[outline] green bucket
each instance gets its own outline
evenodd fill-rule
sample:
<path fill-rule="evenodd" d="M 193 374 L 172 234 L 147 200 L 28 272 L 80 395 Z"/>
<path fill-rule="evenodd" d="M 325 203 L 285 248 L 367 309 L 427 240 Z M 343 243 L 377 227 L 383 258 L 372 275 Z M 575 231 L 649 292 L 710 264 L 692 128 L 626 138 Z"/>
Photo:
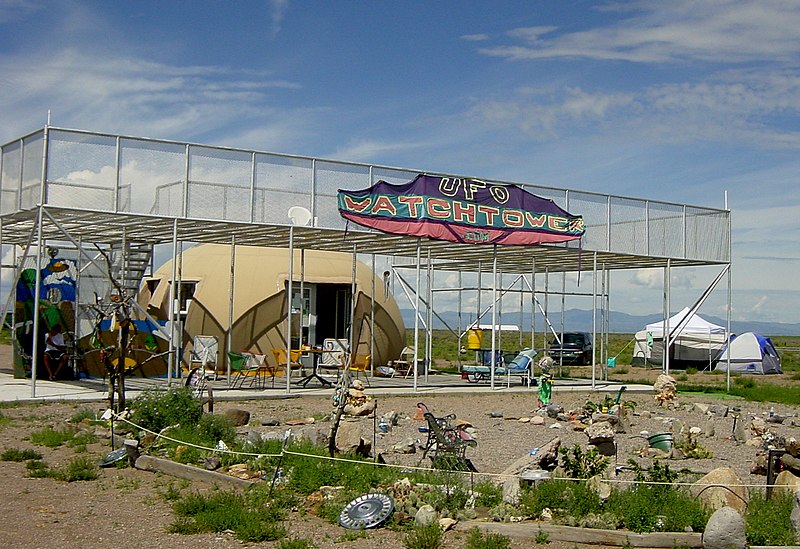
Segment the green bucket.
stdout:
<path fill-rule="evenodd" d="M 607 358 L 607 367 L 612 368 L 616 366 L 616 357 L 611 357 Z"/>
<path fill-rule="evenodd" d="M 672 448 L 673 438 L 673 434 L 668 432 L 664 432 L 660 433 L 656 433 L 648 437 L 648 442 L 650 447 L 658 449 L 665 452 L 670 452 Z"/>

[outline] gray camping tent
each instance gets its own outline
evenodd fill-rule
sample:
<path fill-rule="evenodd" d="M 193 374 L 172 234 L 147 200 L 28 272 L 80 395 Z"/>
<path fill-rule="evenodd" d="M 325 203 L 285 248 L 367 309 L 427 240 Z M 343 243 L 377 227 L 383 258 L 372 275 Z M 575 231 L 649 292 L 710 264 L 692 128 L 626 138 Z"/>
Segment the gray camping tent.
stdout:
<path fill-rule="evenodd" d="M 717 362 L 715 370 L 727 371 L 728 358 L 730 354 L 730 367 L 732 372 L 763 374 L 778 374 L 783 373 L 779 355 L 770 339 L 752 332 L 746 332 L 734 338 L 729 345 L 724 348 Z"/>

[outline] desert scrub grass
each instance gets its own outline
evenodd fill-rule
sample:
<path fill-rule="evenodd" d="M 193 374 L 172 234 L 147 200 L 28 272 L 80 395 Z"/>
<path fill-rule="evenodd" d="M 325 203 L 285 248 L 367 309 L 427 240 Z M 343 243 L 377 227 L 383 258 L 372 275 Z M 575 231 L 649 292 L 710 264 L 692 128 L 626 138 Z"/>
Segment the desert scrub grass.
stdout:
<path fill-rule="evenodd" d="M 279 549 L 316 549 L 316 546 L 313 541 L 306 538 L 290 538 L 288 539 L 283 539 L 278 542 L 277 547 Z"/>
<path fill-rule="evenodd" d="M 275 541 L 286 537 L 286 530 L 282 523 L 286 515 L 285 510 L 272 506 L 265 502 L 259 491 L 244 493 L 228 491 L 219 491 L 204 495 L 196 493 L 185 494 L 171 504 L 177 518 L 169 527 L 169 532 L 185 534 L 232 531 L 239 540 L 246 542 Z"/>
<path fill-rule="evenodd" d="M 301 455 L 288 454 L 284 460 L 284 469 L 289 471 L 287 477 L 288 487 L 304 495 L 311 494 L 323 485 L 346 486 L 350 489 L 364 493 L 372 490 L 374 486 L 392 483 L 400 479 L 400 472 L 393 469 L 375 466 L 373 462 L 359 456 L 350 454 L 338 456 L 348 461 L 328 460 L 327 448 L 313 444 L 307 441 L 300 441 L 291 445 L 289 449 L 293 452 L 320 457 L 308 457 Z"/>
<path fill-rule="evenodd" d="M 75 411 L 70 418 L 70 423 L 75 424 L 81 423 L 85 420 L 95 421 L 98 419 L 96 411 L 95 411 L 90 408 L 83 407 Z"/>
<path fill-rule="evenodd" d="M 38 451 L 31 449 L 25 449 L 9 448 L 0 453 L 0 460 L 7 461 L 20 462 L 30 460 L 41 460 L 42 456 Z"/>
<path fill-rule="evenodd" d="M 438 549 L 443 547 L 443 533 L 441 528 L 438 523 L 433 522 L 429 524 L 415 527 L 410 533 L 404 537 L 403 544 L 406 549 Z"/>
<path fill-rule="evenodd" d="M 50 478 L 61 481 L 68 482 L 96 480 L 99 476 L 99 470 L 96 464 L 89 458 L 85 456 L 80 456 L 73 459 L 64 466 L 60 468 L 51 468 L 44 462 L 40 460 L 31 460 L 26 463 L 27 472 L 27 476 L 31 478 Z"/>
<path fill-rule="evenodd" d="M 202 416 L 202 402 L 194 397 L 191 388 L 183 387 L 169 390 L 150 389 L 145 391 L 139 396 L 130 402 L 131 416 L 129 421 L 150 431 L 159 432 L 166 427 L 178 424 L 185 426 L 196 425 Z"/>
<path fill-rule="evenodd" d="M 366 539 L 370 537 L 367 531 L 362 529 L 363 530 L 348 530 L 340 535 L 335 539 L 335 543 L 346 543 L 354 541 L 360 539 Z"/>
<path fill-rule="evenodd" d="M 49 426 L 30 434 L 30 441 L 35 444 L 51 448 L 55 448 L 72 440 L 77 432 L 75 428 L 69 426 L 57 429 Z"/>
<path fill-rule="evenodd" d="M 510 538 L 502 534 L 491 532 L 482 532 L 478 527 L 473 527 L 468 532 L 466 542 L 466 549 L 509 549 L 511 541 Z"/>
<path fill-rule="evenodd" d="M 755 492 L 750 500 L 745 516 L 745 528 L 748 545 L 783 546 L 794 546 L 797 542 L 790 518 L 793 506 L 793 500 L 792 495 L 784 491 L 775 491 L 770 499 L 766 499 L 762 492 Z"/>
<path fill-rule="evenodd" d="M 609 458 L 600 454 L 596 448 L 592 448 L 584 451 L 577 442 L 573 448 L 560 448 L 559 452 L 561 455 L 561 466 L 569 478 L 580 479 L 587 479 L 601 474 L 607 469 L 609 462 Z"/>
<path fill-rule="evenodd" d="M 524 490 L 520 499 L 520 506 L 524 513 L 536 517 L 540 516 L 545 507 L 551 509 L 554 517 L 563 522 L 569 516 L 584 516 L 590 514 L 598 514 L 602 512 L 601 500 L 598 495 L 583 482 L 556 479 L 544 481 L 532 488 Z"/>
<path fill-rule="evenodd" d="M 484 507 L 492 507 L 502 502 L 502 487 L 499 485 L 488 481 L 484 481 L 476 484 L 473 489 L 474 499 L 474 505 Z"/>
<path fill-rule="evenodd" d="M 9 425 L 13 422 L 12 418 L 5 415 L 1 412 L 0 413 L 0 429 L 4 428 Z"/>

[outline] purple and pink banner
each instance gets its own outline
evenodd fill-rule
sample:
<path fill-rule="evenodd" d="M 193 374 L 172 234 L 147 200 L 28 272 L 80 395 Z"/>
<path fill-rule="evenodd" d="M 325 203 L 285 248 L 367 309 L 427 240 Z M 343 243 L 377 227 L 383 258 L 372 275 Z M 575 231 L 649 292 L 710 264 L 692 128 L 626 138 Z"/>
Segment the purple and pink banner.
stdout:
<path fill-rule="evenodd" d="M 532 194 L 515 185 L 502 185 L 474 179 L 418 175 L 415 179 L 405 184 L 395 185 L 380 181 L 366 189 L 355 191 L 338 190 L 338 208 L 343 218 L 387 233 L 423 237 L 460 243 L 514 245 L 526 245 L 563 242 L 581 238 L 585 231 L 583 218 L 566 212 L 552 201 Z"/>

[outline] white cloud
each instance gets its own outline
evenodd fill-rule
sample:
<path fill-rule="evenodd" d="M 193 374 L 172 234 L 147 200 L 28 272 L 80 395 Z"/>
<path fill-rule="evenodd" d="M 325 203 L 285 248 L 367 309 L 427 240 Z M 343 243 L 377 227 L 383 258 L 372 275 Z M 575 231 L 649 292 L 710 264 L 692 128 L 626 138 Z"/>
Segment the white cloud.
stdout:
<path fill-rule="evenodd" d="M 275 38 L 280 32 L 284 18 L 289 7 L 289 0 L 271 0 L 271 15 L 272 19 L 271 24 L 271 29 L 272 37 Z"/>
<path fill-rule="evenodd" d="M 688 0 L 676 0 L 668 2 L 651 0 L 631 3 L 623 8 L 616 4 L 617 10 L 631 14 L 608 27 L 575 32 L 559 33 L 556 27 L 534 27 L 514 29 L 508 36 L 522 41 L 522 45 L 500 45 L 480 50 L 486 55 L 518 60 L 556 58 L 582 58 L 608 60 L 621 60 L 638 63 L 655 62 L 679 62 L 687 59 L 735 62 L 792 60 L 800 49 L 800 36 L 796 31 L 800 23 L 800 4 L 778 0 L 764 0 L 757 2 L 746 0 L 726 0 L 710 3 L 699 3 Z"/>
<path fill-rule="evenodd" d="M 52 109 L 54 125 L 81 127 L 90 119 L 95 130 L 166 137 L 181 136 L 185 139 L 244 120 L 253 126 L 267 122 L 272 111 L 262 108 L 270 90 L 297 89 L 298 83 L 272 78 L 264 72 L 230 70 L 224 67 L 168 65 L 135 58 L 122 58 L 71 49 L 48 55 L 10 54 L 0 57 L 0 72 L 8 85 L 17 91 L 13 94 L 0 94 L 0 108 L 5 112 L 4 129 L 9 137 L 31 130 L 29 116 L 40 108 L 42 121 L 47 109 Z"/>
<path fill-rule="evenodd" d="M 471 34 L 463 35 L 459 38 L 466 41 L 485 41 L 489 39 L 489 35 L 484 33 L 479 33 L 477 34 Z"/>

